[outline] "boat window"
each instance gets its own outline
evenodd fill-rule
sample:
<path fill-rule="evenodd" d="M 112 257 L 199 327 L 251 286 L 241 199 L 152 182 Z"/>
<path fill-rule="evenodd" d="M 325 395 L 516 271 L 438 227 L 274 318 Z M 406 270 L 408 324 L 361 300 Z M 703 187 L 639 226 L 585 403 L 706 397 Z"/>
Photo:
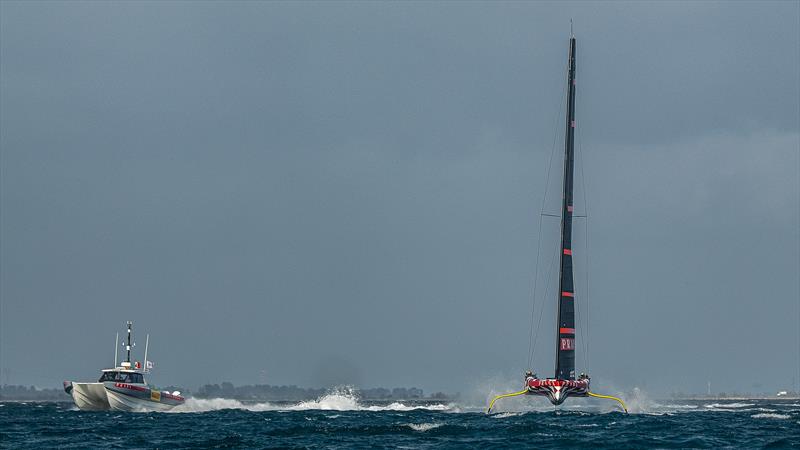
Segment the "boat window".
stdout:
<path fill-rule="evenodd" d="M 137 373 L 112 372 L 104 372 L 99 381 L 100 382 L 104 382 L 108 381 L 128 383 L 135 383 L 144 384 L 143 374 Z"/>
<path fill-rule="evenodd" d="M 130 377 L 130 383 L 144 384 L 143 375 L 139 373 L 131 373 L 129 379 Z"/>
<path fill-rule="evenodd" d="M 114 381 L 116 380 L 116 375 L 118 375 L 118 372 L 103 372 L 102 376 L 100 377 L 99 382 Z"/>

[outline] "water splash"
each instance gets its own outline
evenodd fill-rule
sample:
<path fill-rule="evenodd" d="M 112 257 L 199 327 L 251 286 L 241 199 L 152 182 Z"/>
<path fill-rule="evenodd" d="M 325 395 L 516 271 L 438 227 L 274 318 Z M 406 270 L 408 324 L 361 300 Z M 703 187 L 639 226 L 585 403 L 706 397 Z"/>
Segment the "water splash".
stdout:
<path fill-rule="evenodd" d="M 262 411 L 303 411 L 310 410 L 333 411 L 400 411 L 423 410 L 460 412 L 459 408 L 455 405 L 449 404 L 409 405 L 399 402 L 395 402 L 385 406 L 377 405 L 365 405 L 361 403 L 352 386 L 336 387 L 324 395 L 314 400 L 305 401 L 294 404 L 280 404 L 267 402 L 253 403 L 245 403 L 238 400 L 221 398 L 206 399 L 188 398 L 184 404 L 175 408 L 170 412 L 182 413 L 201 412 L 230 409 L 244 410 L 257 412 Z"/>

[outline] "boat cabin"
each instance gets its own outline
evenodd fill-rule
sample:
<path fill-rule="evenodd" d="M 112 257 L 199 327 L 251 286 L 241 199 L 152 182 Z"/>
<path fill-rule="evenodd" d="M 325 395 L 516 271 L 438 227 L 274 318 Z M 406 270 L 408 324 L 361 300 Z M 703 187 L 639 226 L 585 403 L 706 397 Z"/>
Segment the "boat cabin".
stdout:
<path fill-rule="evenodd" d="M 121 369 L 105 369 L 103 372 L 98 382 L 116 382 L 132 384 L 145 384 L 144 375 L 140 372 Z"/>

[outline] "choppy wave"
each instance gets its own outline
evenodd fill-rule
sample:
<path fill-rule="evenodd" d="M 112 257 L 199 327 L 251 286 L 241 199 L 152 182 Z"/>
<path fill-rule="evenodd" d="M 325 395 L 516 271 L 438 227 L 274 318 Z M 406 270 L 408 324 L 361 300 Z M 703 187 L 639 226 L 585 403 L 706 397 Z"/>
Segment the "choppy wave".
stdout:
<path fill-rule="evenodd" d="M 502 412 L 504 413 L 495 414 L 491 415 L 491 417 L 497 419 L 501 419 L 520 416 L 524 414 L 523 412 Z"/>
<path fill-rule="evenodd" d="M 184 404 L 173 409 L 168 412 L 181 413 L 192 413 L 205 412 L 229 409 L 233 409 L 253 411 L 265 411 L 276 410 L 275 406 L 267 402 L 261 403 L 250 403 L 246 404 L 234 399 L 216 398 L 209 399 L 187 398 Z"/>
<path fill-rule="evenodd" d="M 784 402 L 765 400 L 717 402 L 715 407 L 704 407 L 710 400 L 663 401 L 653 405 L 654 410 L 628 415 L 597 408 L 594 401 L 577 401 L 562 408 L 484 414 L 482 409 L 438 404 L 423 406 L 408 402 L 377 403 L 360 400 L 345 389 L 331 392 L 313 401 L 281 404 L 273 402 L 251 403 L 227 399 L 191 399 L 182 408 L 196 414 L 134 414 L 112 411 L 89 412 L 72 410 L 72 404 L 47 402 L 34 404 L 0 403 L 0 423 L 14 423 L 12 432 L 0 426 L 0 447 L 28 449 L 72 447 L 99 448 L 126 446 L 149 448 L 239 447 L 244 448 L 282 447 L 424 447 L 433 444 L 439 447 L 518 447 L 521 442 L 537 442 L 539 446 L 554 448 L 590 447 L 607 449 L 651 447 L 653 443 L 666 448 L 784 448 L 800 441 L 800 411 Z M 652 417 L 661 413 L 669 418 Z M 698 404 L 698 408 L 680 407 Z M 534 402 L 520 402 L 521 407 Z M 121 422 L 132 426 L 119 427 Z M 191 433 L 175 432 L 190 429 Z"/>
<path fill-rule="evenodd" d="M 735 408 L 748 408 L 756 405 L 752 403 L 714 403 L 710 404 L 707 404 L 703 407 L 710 408 L 722 408 L 726 409 Z"/>
<path fill-rule="evenodd" d="M 788 419 L 791 417 L 790 416 L 786 414 L 766 413 L 758 413 L 760 414 L 755 414 L 750 416 L 751 418 L 764 419 Z"/>
<path fill-rule="evenodd" d="M 412 424 L 407 424 L 408 427 L 415 431 L 423 432 L 428 431 L 432 429 L 438 428 L 443 425 L 440 423 L 426 423 L 416 424 L 410 423 Z"/>
<path fill-rule="evenodd" d="M 336 388 L 315 400 L 305 401 L 294 404 L 281 404 L 268 402 L 250 403 L 237 400 L 221 398 L 206 399 L 188 398 L 184 405 L 175 408 L 170 412 L 182 413 L 191 412 L 191 413 L 230 409 L 253 411 L 301 411 L 310 410 L 333 411 L 410 411 L 414 410 L 447 411 L 458 412 L 456 405 L 445 404 L 408 405 L 401 402 L 394 402 L 387 405 L 363 405 L 355 394 L 352 388 Z"/>

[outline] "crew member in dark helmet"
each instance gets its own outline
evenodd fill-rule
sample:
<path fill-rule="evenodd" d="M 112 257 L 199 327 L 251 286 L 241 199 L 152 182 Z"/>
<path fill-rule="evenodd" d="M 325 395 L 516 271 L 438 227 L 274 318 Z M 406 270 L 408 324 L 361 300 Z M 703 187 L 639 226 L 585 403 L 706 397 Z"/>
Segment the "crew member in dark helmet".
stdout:
<path fill-rule="evenodd" d="M 534 379 L 536 378 L 536 374 L 529 370 L 525 372 L 525 378 L 526 384 L 528 379 Z"/>

